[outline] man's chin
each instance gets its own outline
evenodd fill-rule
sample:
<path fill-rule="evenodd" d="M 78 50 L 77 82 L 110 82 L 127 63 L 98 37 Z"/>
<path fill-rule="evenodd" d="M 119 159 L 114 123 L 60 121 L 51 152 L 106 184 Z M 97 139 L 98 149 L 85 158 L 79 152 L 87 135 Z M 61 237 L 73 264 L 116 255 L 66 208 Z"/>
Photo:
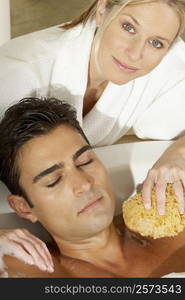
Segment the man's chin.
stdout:
<path fill-rule="evenodd" d="M 94 218 L 89 218 L 89 221 L 87 227 L 86 227 L 88 231 L 94 235 L 98 234 L 103 231 L 107 229 L 111 224 L 113 220 L 113 214 L 108 214 L 110 215 L 104 214 L 103 216 L 103 214 L 98 216 L 98 215 Z"/>

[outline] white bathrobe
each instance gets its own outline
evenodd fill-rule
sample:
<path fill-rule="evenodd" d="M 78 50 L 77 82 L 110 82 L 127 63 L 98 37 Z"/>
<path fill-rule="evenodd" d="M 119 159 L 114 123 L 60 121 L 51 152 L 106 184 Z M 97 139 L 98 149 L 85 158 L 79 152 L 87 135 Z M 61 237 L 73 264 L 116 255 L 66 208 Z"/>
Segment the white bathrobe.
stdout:
<path fill-rule="evenodd" d="M 185 44 L 180 38 L 175 44 L 157 67 L 149 74 L 123 85 L 116 85 L 110 82 L 104 91 L 101 97 L 91 111 L 82 119 L 83 99 L 87 84 L 90 51 L 95 29 L 95 22 L 89 23 L 85 27 L 79 25 L 72 29 L 65 31 L 55 27 L 29 34 L 12 40 L 0 48 L 0 105 L 1 113 L 6 109 L 9 104 L 26 96 L 53 96 L 67 101 L 76 108 L 78 119 L 83 129 L 92 145 L 100 146 L 114 143 L 118 139 L 125 134 L 131 128 L 138 137 L 163 140 L 171 139 L 184 133 L 185 127 Z"/>

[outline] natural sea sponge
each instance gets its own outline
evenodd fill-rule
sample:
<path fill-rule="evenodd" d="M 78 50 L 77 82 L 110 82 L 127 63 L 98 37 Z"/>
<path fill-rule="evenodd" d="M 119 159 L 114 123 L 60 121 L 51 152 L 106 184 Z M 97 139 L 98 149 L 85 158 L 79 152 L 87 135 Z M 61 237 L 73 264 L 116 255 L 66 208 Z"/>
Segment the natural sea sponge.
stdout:
<path fill-rule="evenodd" d="M 185 227 L 185 212 L 181 217 L 183 226 Z"/>
<path fill-rule="evenodd" d="M 157 238 L 174 236 L 183 231 L 185 224 L 185 214 L 181 215 L 179 212 L 179 205 L 176 200 L 176 197 L 174 193 L 172 184 L 168 184 L 166 190 L 166 204 L 165 215 L 162 216 L 158 214 L 156 200 L 155 187 L 152 191 L 152 205 L 151 209 L 147 210 L 144 207 L 141 193 L 138 193 L 129 199 L 123 202 L 122 208 L 123 210 L 123 215 L 124 221 L 127 227 L 131 230 L 139 233 L 143 236 L 147 236 L 151 237 L 155 239 Z"/>

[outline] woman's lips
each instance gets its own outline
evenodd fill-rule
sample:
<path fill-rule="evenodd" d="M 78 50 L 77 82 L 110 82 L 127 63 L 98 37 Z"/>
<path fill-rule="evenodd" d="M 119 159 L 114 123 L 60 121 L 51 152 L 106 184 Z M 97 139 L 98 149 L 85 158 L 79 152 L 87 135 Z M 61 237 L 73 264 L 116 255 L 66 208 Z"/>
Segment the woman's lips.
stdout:
<path fill-rule="evenodd" d="M 126 65 L 122 63 L 114 57 L 113 58 L 113 59 L 116 64 L 119 68 L 125 72 L 129 73 L 133 73 L 139 70 L 140 69 L 130 66 Z"/>
<path fill-rule="evenodd" d="M 97 200 L 97 198 L 90 201 L 88 203 L 83 209 L 78 212 L 78 216 L 80 214 L 88 211 L 100 201 L 101 201 L 102 197 L 99 197 Z"/>

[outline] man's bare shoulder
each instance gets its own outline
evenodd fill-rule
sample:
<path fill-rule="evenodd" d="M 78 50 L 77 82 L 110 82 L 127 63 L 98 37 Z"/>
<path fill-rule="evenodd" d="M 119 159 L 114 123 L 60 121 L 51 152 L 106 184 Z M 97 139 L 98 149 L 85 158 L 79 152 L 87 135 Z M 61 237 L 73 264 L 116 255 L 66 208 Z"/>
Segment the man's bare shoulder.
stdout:
<path fill-rule="evenodd" d="M 0 272 L 0 277 L 17 278 L 41 278 L 50 277 L 48 278 L 55 277 L 69 277 L 66 275 L 68 275 L 64 267 L 59 262 L 59 257 L 58 252 L 53 249 L 55 248 L 51 248 L 51 252 L 52 258 L 54 265 L 54 272 L 44 271 L 40 270 L 37 266 L 28 264 L 17 258 L 13 256 L 5 255 L 3 259 L 5 267 L 3 272 Z"/>
<path fill-rule="evenodd" d="M 12 278 L 20 278 L 39 277 L 47 277 L 46 274 L 47 274 L 46 272 L 42 272 L 40 269 L 33 265 L 30 265 L 25 263 L 19 259 L 15 257 L 7 255 L 5 255 L 4 258 L 4 264 L 5 266 L 4 271 L 1 276 L 2 277 L 7 276 L 5 277 Z"/>
<path fill-rule="evenodd" d="M 103 271 L 98 269 L 94 266 L 85 261 L 64 256 L 57 251 L 58 250 L 53 248 L 49 249 L 51 254 L 54 265 L 54 272 L 52 273 L 46 271 L 42 271 L 37 267 L 35 265 L 31 265 L 27 264 L 20 260 L 15 257 L 6 255 L 4 257 L 4 263 L 5 267 L 4 272 L 0 272 L 0 278 L 4 277 L 13 278 L 60 278 L 83 277 L 106 277 L 113 277 L 109 273 L 107 274 Z"/>

